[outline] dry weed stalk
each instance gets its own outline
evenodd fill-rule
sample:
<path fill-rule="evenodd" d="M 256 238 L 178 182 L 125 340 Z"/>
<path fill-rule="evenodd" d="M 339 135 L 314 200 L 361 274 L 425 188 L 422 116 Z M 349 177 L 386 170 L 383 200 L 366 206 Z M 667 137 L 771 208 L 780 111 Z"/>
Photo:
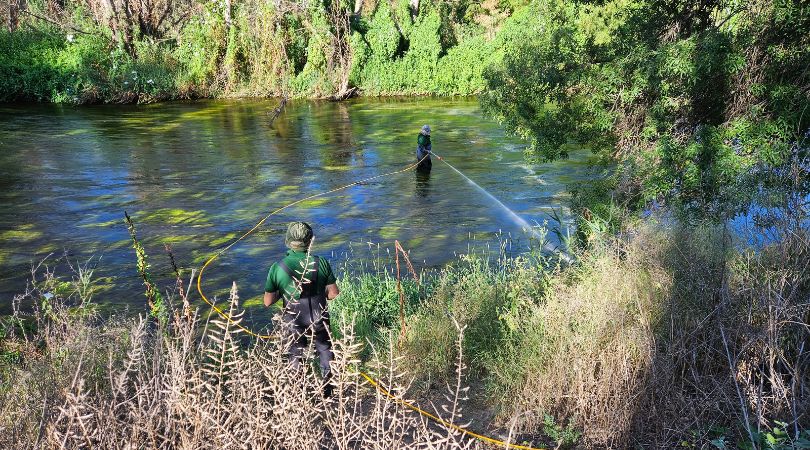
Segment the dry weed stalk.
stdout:
<path fill-rule="evenodd" d="M 664 271 L 641 267 L 641 262 L 632 257 L 624 259 L 616 252 L 610 257 L 601 257 L 594 260 L 588 276 L 555 285 L 544 305 L 528 312 L 526 328 L 542 329 L 535 356 L 530 355 L 527 364 L 535 369 L 527 371 L 525 381 L 510 409 L 502 413 L 505 418 L 521 417 L 519 431 L 530 431 L 542 428 L 546 414 L 571 418 L 585 430 L 584 438 L 592 445 L 620 445 L 625 441 L 636 411 L 645 376 L 652 362 L 654 337 L 649 317 L 643 316 L 652 310 L 671 281 Z"/>
<path fill-rule="evenodd" d="M 479 445 L 462 436 L 436 428 L 401 404 L 364 383 L 358 374 L 360 343 L 356 342 L 350 323 L 342 332 L 343 338 L 334 342 L 334 397 L 321 398 L 321 381 L 312 369 L 306 374 L 294 371 L 286 361 L 286 348 L 281 340 L 250 342 L 237 326 L 243 316 L 234 284 L 227 310 L 234 322 L 213 316 L 205 329 L 197 312 L 173 311 L 176 320 L 162 325 L 141 317 L 118 321 L 114 319 L 101 326 L 95 321 L 73 319 L 67 308 L 56 304 L 48 320 L 51 324 L 26 337 L 31 342 L 46 341 L 42 356 L 21 363 L 0 396 L 0 429 L 0 448 L 182 448 L 186 449 L 253 448 L 417 449 L 472 448 Z M 389 347 L 384 358 L 379 356 L 385 385 L 398 395 L 404 395 L 403 378 Z M 447 411 L 448 420 L 460 421 L 461 367 Z"/>

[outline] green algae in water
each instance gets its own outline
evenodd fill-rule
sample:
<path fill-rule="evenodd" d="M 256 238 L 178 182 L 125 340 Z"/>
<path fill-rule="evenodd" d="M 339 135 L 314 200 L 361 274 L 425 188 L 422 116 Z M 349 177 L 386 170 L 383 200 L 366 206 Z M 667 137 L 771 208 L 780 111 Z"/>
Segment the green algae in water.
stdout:
<path fill-rule="evenodd" d="M 240 249 L 240 253 L 256 257 L 268 254 L 267 253 L 267 248 L 263 246 L 255 245 L 250 246 L 246 246 L 246 248 Z"/>
<path fill-rule="evenodd" d="M 175 121 L 173 122 L 167 122 L 160 125 L 155 125 L 150 127 L 153 131 L 157 132 L 161 132 L 163 133 L 177 129 L 182 123 Z"/>
<path fill-rule="evenodd" d="M 197 240 L 194 236 L 170 235 L 165 236 L 157 237 L 157 242 L 162 245 L 168 245 L 172 247 L 189 242 L 193 242 Z M 153 240 L 151 238 L 146 238 L 145 242 L 149 243 Z"/>
<path fill-rule="evenodd" d="M 263 299 L 263 295 L 259 295 L 261 296 L 256 296 L 248 299 L 243 302 L 242 305 L 244 308 L 257 307 L 264 307 Z M 270 308 L 268 308 L 268 313 L 270 313 Z"/>
<path fill-rule="evenodd" d="M 35 229 L 35 225 L 31 224 L 25 224 L 11 230 L 0 231 L 0 241 L 13 241 L 32 242 L 42 237 L 43 233 Z"/>
<path fill-rule="evenodd" d="M 220 236 L 219 237 L 213 238 L 207 241 L 209 247 L 217 248 L 232 242 L 241 235 L 237 233 L 228 233 Z"/>
<path fill-rule="evenodd" d="M 59 250 L 59 246 L 56 244 L 52 243 L 48 243 L 41 246 L 37 248 L 37 254 L 42 255 L 46 255 L 52 253 L 53 253 Z"/>
<path fill-rule="evenodd" d="M 363 216 L 364 210 L 358 207 L 353 207 L 346 210 L 337 215 L 338 218 L 345 219 L 351 219 Z"/>
<path fill-rule="evenodd" d="M 400 239 L 402 236 L 402 227 L 399 227 L 388 225 L 379 228 L 379 236 L 385 240 L 389 240 Z"/>
<path fill-rule="evenodd" d="M 297 204 L 296 207 L 301 208 L 312 208 L 319 207 L 325 205 L 329 203 L 330 199 L 325 197 L 319 197 L 317 198 L 310 199 Z"/>
<path fill-rule="evenodd" d="M 91 223 L 79 225 L 82 228 L 107 228 L 117 226 L 124 226 L 124 222 L 123 219 L 114 219 L 108 221 Z"/>
<path fill-rule="evenodd" d="M 150 222 L 173 225 L 202 226 L 212 226 L 208 220 L 206 211 L 200 210 L 191 211 L 177 208 L 162 208 L 142 213 L 137 215 L 135 221 Z"/>
<path fill-rule="evenodd" d="M 326 235 L 326 233 L 322 233 L 320 234 L 316 234 L 315 239 L 314 247 L 313 251 L 320 252 L 322 253 L 328 251 L 336 249 L 346 244 L 347 237 L 339 234 L 333 235 Z"/>
<path fill-rule="evenodd" d="M 426 239 L 423 237 L 417 237 L 407 240 L 403 245 L 405 246 L 406 250 L 412 248 L 417 248 L 422 247 L 424 243 L 425 245 Z"/>

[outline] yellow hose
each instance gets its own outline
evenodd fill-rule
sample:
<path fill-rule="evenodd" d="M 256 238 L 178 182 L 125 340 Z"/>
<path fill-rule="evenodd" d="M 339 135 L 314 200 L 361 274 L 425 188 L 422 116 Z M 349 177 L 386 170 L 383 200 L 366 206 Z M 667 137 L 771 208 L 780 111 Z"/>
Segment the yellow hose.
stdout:
<path fill-rule="evenodd" d="M 272 216 L 292 206 L 311 199 L 328 195 L 337 192 L 377 179 L 394 175 L 415 169 L 424 159 L 428 158 L 429 154 L 420 160 L 402 169 L 370 177 L 347 184 L 331 190 L 320 192 L 292 202 L 269 213 L 250 229 L 232 242 L 209 257 L 201 267 L 197 279 L 197 290 L 204 302 L 208 304 L 222 318 L 251 336 L 261 339 L 272 339 L 274 336 L 257 333 L 235 321 L 224 311 L 218 307 L 205 296 L 202 289 L 202 279 L 205 269 L 216 259 L 235 245 L 253 233 L 260 227 Z M 358 372 L 361 376 L 382 393 L 402 405 L 439 424 L 485 442 L 513 449 L 526 450 L 542 450 L 542 449 L 514 444 L 482 435 L 444 420 L 408 402 L 397 397 L 392 394 L 366 373 Z"/>

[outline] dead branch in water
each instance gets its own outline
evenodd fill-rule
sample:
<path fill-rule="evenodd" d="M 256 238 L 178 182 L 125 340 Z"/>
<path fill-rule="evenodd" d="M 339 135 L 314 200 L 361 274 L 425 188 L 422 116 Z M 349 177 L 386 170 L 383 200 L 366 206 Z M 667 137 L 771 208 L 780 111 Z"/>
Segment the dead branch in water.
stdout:
<path fill-rule="evenodd" d="M 287 95 L 284 95 L 281 100 L 279 104 L 273 111 L 269 113 L 270 117 L 269 126 L 273 127 L 272 126 L 275 120 L 279 117 L 287 103 L 288 99 Z"/>

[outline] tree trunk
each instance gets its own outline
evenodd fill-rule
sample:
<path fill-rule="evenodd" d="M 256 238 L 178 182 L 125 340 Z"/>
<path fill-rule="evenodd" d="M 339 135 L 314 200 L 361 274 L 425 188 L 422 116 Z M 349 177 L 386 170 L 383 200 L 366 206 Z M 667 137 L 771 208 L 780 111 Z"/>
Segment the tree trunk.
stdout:
<path fill-rule="evenodd" d="M 352 94 L 354 90 L 349 89 L 349 78 L 351 70 L 353 54 L 350 43 L 351 29 L 351 10 L 342 8 L 335 2 L 329 7 L 328 16 L 332 28 L 331 50 L 328 61 L 328 71 L 332 75 L 336 92 L 330 97 L 336 100 L 341 100 L 346 98 Z"/>
<path fill-rule="evenodd" d="M 224 5 L 224 20 L 226 27 L 226 32 L 224 38 L 224 45 L 223 68 L 223 72 L 225 79 L 225 83 L 228 89 L 237 78 L 237 65 L 235 59 L 234 50 L 231 45 L 232 41 L 235 37 L 234 28 L 232 21 L 232 0 L 225 0 Z"/>
<path fill-rule="evenodd" d="M 19 26 L 19 15 L 22 8 L 22 0 L 9 0 L 7 4 L 8 4 L 8 20 L 7 25 L 10 32 L 16 31 Z"/>
<path fill-rule="evenodd" d="M 355 16 L 359 16 L 361 13 L 364 2 L 364 0 L 355 0 L 354 5 L 353 12 Z"/>
<path fill-rule="evenodd" d="M 117 9 L 113 0 L 104 0 L 105 11 L 105 15 L 112 31 L 113 39 L 118 43 L 122 42 L 121 41 L 118 24 L 118 14 Z"/>
<path fill-rule="evenodd" d="M 415 20 L 419 13 L 419 9 L 420 1 L 418 0 L 410 0 L 410 7 L 412 19 Z"/>
<path fill-rule="evenodd" d="M 123 0 L 121 7 L 126 16 L 123 20 L 116 5 L 116 0 L 104 0 L 105 10 L 105 15 L 107 16 L 114 39 L 117 43 L 123 46 L 125 50 L 130 56 L 135 57 L 133 42 L 131 16 L 128 0 Z"/>
<path fill-rule="evenodd" d="M 122 39 L 123 46 L 125 50 L 131 57 L 135 58 L 136 56 L 133 41 L 133 21 L 131 5 L 129 0 L 122 0 L 121 8 L 124 14 L 123 29 L 120 34 Z"/>

